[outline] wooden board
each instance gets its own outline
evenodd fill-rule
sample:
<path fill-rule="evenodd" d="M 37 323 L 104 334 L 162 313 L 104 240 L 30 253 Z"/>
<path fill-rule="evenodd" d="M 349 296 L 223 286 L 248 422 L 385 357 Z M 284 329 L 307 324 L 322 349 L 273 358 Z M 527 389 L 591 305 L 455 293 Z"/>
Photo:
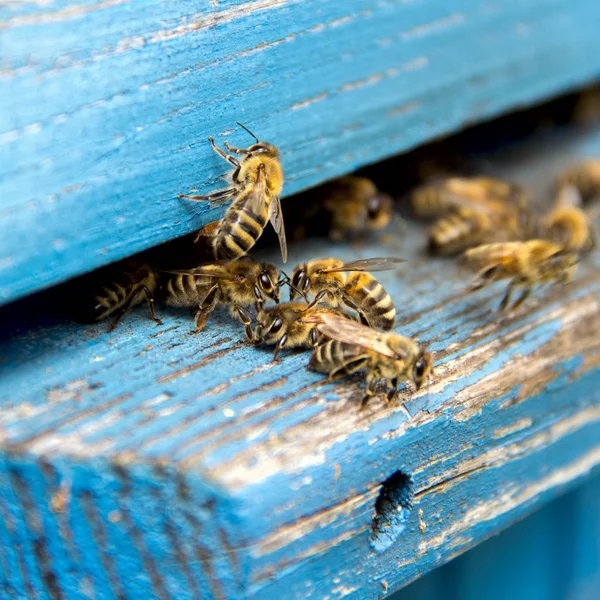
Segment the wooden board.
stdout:
<path fill-rule="evenodd" d="M 220 213 L 176 198 L 194 187 L 207 192 L 221 187 L 228 167 L 208 148 L 208 135 L 243 146 L 251 138 L 234 125 L 238 119 L 281 147 L 287 176 L 285 194 L 295 192 L 477 121 L 579 85 L 600 75 L 600 7 L 597 0 L 502 0 L 492 3 L 481 0 L 382 0 L 375 3 L 368 0 L 230 0 L 165 2 L 161 0 L 56 0 L 52 2 L 0 2 L 0 213 L 3 234 L 0 243 L 0 304 L 196 229 Z"/>
<path fill-rule="evenodd" d="M 390 410 L 379 399 L 360 412 L 361 388 L 356 380 L 333 385 L 306 369 L 307 353 L 290 353 L 278 364 L 271 363 L 271 352 L 247 346 L 241 329 L 224 312 L 211 321 L 202 335 L 188 336 L 193 321 L 186 312 L 163 312 L 164 325 L 157 326 L 139 309 L 109 335 L 105 325 L 82 326 L 60 323 L 31 311 L 45 302 L 25 302 L 4 308 L 0 400 L 0 589 L 6 597 L 54 599 L 97 598 L 225 599 L 380 598 L 472 547 L 596 470 L 600 464 L 600 396 L 598 391 L 600 338 L 600 258 L 583 261 L 578 277 L 567 289 L 543 291 L 514 315 L 500 316 L 495 312 L 502 288 L 490 288 L 473 297 L 462 294 L 469 279 L 450 261 L 428 259 L 423 253 L 424 229 L 412 223 L 403 234 L 358 248 L 315 240 L 290 247 L 290 264 L 315 256 L 337 255 L 344 259 L 396 254 L 410 259 L 399 271 L 382 273 L 380 279 L 392 294 L 399 311 L 398 331 L 416 336 L 434 352 L 435 374 L 429 385 L 416 394 L 404 390 Z M 531 148 L 492 158 L 496 170 L 543 186 L 559 163 L 600 152 L 600 132 L 581 136 L 544 139 L 533 154 Z M 386 480 L 389 498 L 413 497 L 404 512 L 377 498 Z"/>
<path fill-rule="evenodd" d="M 524 520 L 397 593 L 389 600 L 446 600 L 451 597 L 466 600 L 480 600 L 483 594 L 486 600 L 503 600 L 508 597 L 514 600 L 546 600 L 550 598 L 575 598 L 579 600 L 594 600 L 600 588 L 600 572 L 598 568 L 600 553 L 600 512 L 597 499 L 600 491 L 600 477 L 596 476 L 569 493 L 548 504 Z"/>

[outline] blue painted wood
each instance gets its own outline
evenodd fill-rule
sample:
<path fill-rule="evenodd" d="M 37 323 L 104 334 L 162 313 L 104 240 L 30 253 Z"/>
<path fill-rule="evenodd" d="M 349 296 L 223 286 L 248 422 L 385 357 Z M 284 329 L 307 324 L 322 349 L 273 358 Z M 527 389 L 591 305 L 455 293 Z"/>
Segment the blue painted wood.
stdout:
<path fill-rule="evenodd" d="M 600 478 L 596 477 L 536 512 L 511 528 L 423 578 L 392 596 L 390 600 L 489 600 L 509 598 L 516 600 L 561 600 L 568 598 L 575 600 L 592 600 L 598 597 L 600 586 L 600 508 L 598 504 L 600 489 Z"/>
<path fill-rule="evenodd" d="M 194 230 L 221 213 L 176 198 L 193 187 L 208 191 L 221 187 L 226 165 L 211 152 L 205 139 L 211 135 L 243 145 L 249 138 L 233 124 L 239 119 L 281 147 L 287 177 L 285 193 L 295 192 L 482 119 L 583 83 L 600 75 L 600 9 L 597 0 L 504 0 L 491 4 L 482 0 L 379 1 L 357 0 L 236 0 L 164 2 L 160 0 L 106 0 L 78 2 L 59 0 L 49 3 L 1 3 L 0 17 L 0 215 L 4 229 L 0 244 L 0 302 L 4 303 L 64 279 Z"/>
<path fill-rule="evenodd" d="M 435 376 L 420 393 L 404 392 L 391 410 L 379 399 L 362 412 L 358 408 L 362 393 L 355 381 L 328 384 L 317 374 L 306 371 L 307 353 L 291 353 L 280 364 L 271 363 L 271 351 L 249 347 L 225 312 L 216 316 L 199 336 L 186 335 L 193 323 L 186 311 L 162 312 L 163 326 L 150 322 L 144 310 L 134 311 L 109 335 L 104 324 L 78 327 L 43 315 L 45 296 L 3 308 L 0 342 L 0 565 L 2 598 L 224 599 L 380 598 L 466 551 L 600 468 L 600 310 L 600 257 L 583 262 L 578 277 L 567 289 L 544 291 L 515 315 L 499 318 L 494 311 L 501 291 L 492 287 L 473 297 L 461 293 L 469 278 L 452 261 L 432 260 L 424 255 L 425 232 L 413 223 L 404 232 L 358 248 L 315 240 L 290 247 L 290 264 L 318 255 L 336 255 L 344 259 L 396 254 L 410 259 L 398 272 L 383 272 L 380 279 L 393 296 L 399 311 L 398 331 L 417 336 L 434 351 Z M 600 153 L 600 131 L 544 140 L 535 147 L 493 158 L 498 172 L 545 186 L 555 168 L 582 155 Z M 394 541 L 381 553 L 372 539 L 374 510 L 382 485 L 400 471 L 410 478 L 414 498 L 401 529 L 380 531 Z M 387 497 L 402 497 L 402 490 L 391 489 Z M 278 250 L 266 256 L 278 260 Z"/>

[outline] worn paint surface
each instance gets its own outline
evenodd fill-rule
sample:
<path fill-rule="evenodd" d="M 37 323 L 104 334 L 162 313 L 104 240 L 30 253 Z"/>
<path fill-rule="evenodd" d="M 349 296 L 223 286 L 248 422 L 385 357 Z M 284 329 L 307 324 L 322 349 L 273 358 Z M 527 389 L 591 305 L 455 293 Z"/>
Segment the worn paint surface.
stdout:
<path fill-rule="evenodd" d="M 494 311 L 502 292 L 493 286 L 474 297 L 462 294 L 468 279 L 452 261 L 434 261 L 424 256 L 424 229 L 412 223 L 405 233 L 385 242 L 352 247 L 315 240 L 290 247 L 290 263 L 319 255 L 345 258 L 396 255 L 410 259 L 397 271 L 380 274 L 398 307 L 398 331 L 417 336 L 434 351 L 435 374 L 429 385 L 414 395 L 405 390 L 391 410 L 380 400 L 359 412 L 361 392 L 355 380 L 332 385 L 306 370 L 307 353 L 290 353 L 278 364 L 270 363 L 271 351 L 251 348 L 243 340 L 243 332 L 220 313 L 199 336 L 187 336 L 193 320 L 184 312 L 164 312 L 162 327 L 149 321 L 144 310 L 134 311 L 109 335 L 105 325 L 74 326 L 31 313 L 32 301 L 4 308 L 0 371 L 0 588 L 3 598 L 79 599 L 294 598 L 380 598 L 475 545 L 600 467 L 600 394 L 597 387 L 600 359 L 600 258 L 584 261 L 577 279 L 566 289 L 541 292 L 516 314 L 499 317 Z M 495 158 L 495 167 L 518 178 L 536 174 L 540 184 L 558 164 L 599 150 L 600 134 L 545 140 L 544 151 Z M 404 510 L 401 520 L 388 512 L 395 507 Z M 388 487 L 384 500 L 378 498 L 384 481 Z M 374 520 L 376 505 L 387 513 Z"/>
<path fill-rule="evenodd" d="M 389 600 L 479 600 L 483 597 L 487 600 L 503 600 L 508 597 L 517 600 L 560 600 L 567 598 L 590 600 L 597 598 L 600 587 L 600 514 L 598 507 L 598 495 L 600 491 L 600 476 L 597 476 L 545 506 L 518 524 L 423 578 L 394 595 Z"/>
<path fill-rule="evenodd" d="M 378 0 L 237 0 L 165 2 L 161 0 L 56 0 L 52 2 L 0 2 L 0 304 L 195 229 L 220 213 L 205 206 L 177 200 L 177 195 L 193 188 L 210 191 L 222 186 L 227 167 L 208 147 L 207 136 L 244 146 L 250 139 L 234 125 L 238 119 L 281 147 L 287 177 L 285 193 L 294 192 L 490 116 L 586 82 L 600 74 L 600 7 L 597 0 L 502 0 L 492 3 L 482 0 Z"/>

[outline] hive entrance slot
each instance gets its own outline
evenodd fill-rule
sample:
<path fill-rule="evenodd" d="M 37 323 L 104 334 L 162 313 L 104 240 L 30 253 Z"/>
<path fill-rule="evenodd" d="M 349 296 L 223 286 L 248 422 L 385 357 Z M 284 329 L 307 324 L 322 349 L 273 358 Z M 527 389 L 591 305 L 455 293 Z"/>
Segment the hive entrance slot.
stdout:
<path fill-rule="evenodd" d="M 392 545 L 403 531 L 412 507 L 412 501 L 414 496 L 413 485 L 410 475 L 401 471 L 397 471 L 384 481 L 375 504 L 375 513 L 372 523 L 370 541 L 373 548 L 378 552 L 382 552 Z"/>

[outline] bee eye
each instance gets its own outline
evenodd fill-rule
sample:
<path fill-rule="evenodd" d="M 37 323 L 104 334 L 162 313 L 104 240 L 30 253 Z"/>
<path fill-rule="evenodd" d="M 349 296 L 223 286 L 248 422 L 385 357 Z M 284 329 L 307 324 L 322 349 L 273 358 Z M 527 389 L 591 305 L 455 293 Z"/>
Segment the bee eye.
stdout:
<path fill-rule="evenodd" d="M 302 271 L 298 271 L 293 274 L 291 282 L 294 287 L 300 287 L 303 277 L 303 273 Z"/>
<path fill-rule="evenodd" d="M 425 372 L 427 367 L 426 362 L 424 359 L 420 359 L 416 364 L 415 369 L 415 374 L 417 379 L 421 379 L 423 376 Z"/>
<path fill-rule="evenodd" d="M 277 317 L 273 322 L 270 328 L 270 332 L 271 334 L 275 334 L 279 332 L 283 326 L 283 322 L 281 318 Z"/>
<path fill-rule="evenodd" d="M 269 276 L 265 273 L 264 272 L 260 274 L 259 279 L 260 283 L 263 288 L 263 289 L 268 290 L 272 289 L 272 285 Z"/>
<path fill-rule="evenodd" d="M 381 206 L 381 198 L 377 195 L 371 198 L 368 203 L 368 217 L 373 220 L 378 214 L 380 210 Z"/>

